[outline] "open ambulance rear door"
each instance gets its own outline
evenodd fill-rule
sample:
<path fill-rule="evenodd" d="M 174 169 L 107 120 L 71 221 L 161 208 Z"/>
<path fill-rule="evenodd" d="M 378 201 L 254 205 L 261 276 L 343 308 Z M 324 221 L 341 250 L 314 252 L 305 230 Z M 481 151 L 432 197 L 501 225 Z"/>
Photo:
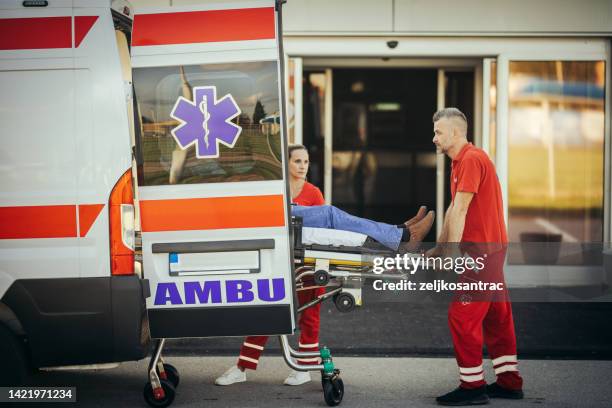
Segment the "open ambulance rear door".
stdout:
<path fill-rule="evenodd" d="M 136 10 L 132 40 L 133 77 L 140 121 L 137 131 L 138 181 L 144 276 L 150 281 L 151 295 L 147 304 L 152 338 L 162 338 L 290 334 L 295 328 L 294 297 L 290 241 L 287 173 L 285 161 L 286 137 L 284 130 L 280 45 L 281 37 L 275 1 L 245 1 L 238 5 L 202 6 Z"/>

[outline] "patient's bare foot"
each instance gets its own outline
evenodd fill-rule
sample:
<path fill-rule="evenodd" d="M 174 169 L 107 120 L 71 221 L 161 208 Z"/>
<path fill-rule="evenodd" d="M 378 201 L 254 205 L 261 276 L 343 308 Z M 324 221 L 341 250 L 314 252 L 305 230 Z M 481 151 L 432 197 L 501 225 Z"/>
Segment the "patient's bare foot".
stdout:
<path fill-rule="evenodd" d="M 404 243 L 399 247 L 400 251 L 410 252 L 414 252 L 418 250 L 421 243 L 430 230 L 433 224 L 435 217 L 435 211 L 429 211 L 421 220 L 407 227 L 410 234 L 410 238 L 409 242 Z"/>
<path fill-rule="evenodd" d="M 407 228 L 415 224 L 420 221 L 426 216 L 427 208 L 426 206 L 421 206 L 415 216 L 404 222 L 404 224 Z"/>

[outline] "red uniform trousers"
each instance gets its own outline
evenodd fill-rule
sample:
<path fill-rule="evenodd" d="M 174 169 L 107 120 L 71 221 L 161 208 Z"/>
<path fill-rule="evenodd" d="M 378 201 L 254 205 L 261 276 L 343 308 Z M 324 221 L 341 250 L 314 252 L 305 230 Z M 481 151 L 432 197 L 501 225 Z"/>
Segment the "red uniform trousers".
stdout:
<path fill-rule="evenodd" d="M 495 302 L 478 301 L 469 303 L 453 302 L 449 309 L 448 319 L 453 341 L 455 353 L 460 375 L 461 387 L 466 388 L 477 388 L 485 384 L 482 360 L 483 340 L 487 347 L 497 378 L 497 382 L 500 386 L 510 389 L 517 390 L 522 388 L 522 379 L 518 372 L 515 334 L 511 306 L 510 302 Z"/>
<path fill-rule="evenodd" d="M 473 281 L 477 279 L 487 283 L 503 282 L 505 287 L 503 291 L 466 292 L 458 293 L 454 301 L 450 305 L 448 313 L 448 320 L 460 375 L 461 387 L 471 389 L 480 387 L 486 384 L 482 362 L 483 343 L 486 344 L 488 352 L 491 358 L 498 384 L 507 389 L 518 390 L 522 388 L 522 379 L 518 370 L 516 339 L 511 304 L 508 298 L 503 277 L 503 261 L 505 257 L 505 250 L 496 255 L 491 255 L 485 271 L 477 275 L 467 272 L 461 281 Z"/>
<path fill-rule="evenodd" d="M 318 351 L 319 344 L 320 311 L 321 303 L 301 311 L 299 318 L 298 325 L 300 329 L 299 351 Z M 256 370 L 259 358 L 269 337 L 267 336 L 249 336 L 245 340 L 241 348 L 240 354 L 237 365 L 242 368 Z M 324 287 L 311 290 L 303 290 L 297 292 L 298 300 L 300 306 L 314 299 L 325 292 Z M 318 364 L 320 359 L 317 357 L 309 358 L 296 359 L 301 364 Z"/>

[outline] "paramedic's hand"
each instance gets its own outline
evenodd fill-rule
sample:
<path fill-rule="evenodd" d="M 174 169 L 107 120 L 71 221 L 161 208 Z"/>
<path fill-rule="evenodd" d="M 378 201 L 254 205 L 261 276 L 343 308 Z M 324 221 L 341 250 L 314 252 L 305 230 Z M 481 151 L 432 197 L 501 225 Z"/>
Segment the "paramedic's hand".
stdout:
<path fill-rule="evenodd" d="M 449 243 L 440 243 L 426 252 L 425 255 L 427 257 L 449 257 L 454 258 L 463 256 L 460 248 L 459 243 L 447 242 Z"/>
<path fill-rule="evenodd" d="M 443 255 L 444 249 L 443 251 L 443 246 L 440 245 L 436 245 L 436 246 L 432 248 L 425 252 L 425 257 L 428 258 L 443 258 L 444 253 Z M 437 267 L 443 263 L 443 259 L 442 262 L 433 262 L 434 267 L 433 270 L 435 272 L 441 272 L 445 270 Z"/>
<path fill-rule="evenodd" d="M 438 245 L 436 245 L 436 246 L 430 249 L 425 252 L 425 256 L 429 258 L 429 257 L 433 258 L 440 257 L 443 255 L 443 251 L 442 246 Z"/>
<path fill-rule="evenodd" d="M 431 249 L 426 252 L 425 255 L 428 258 L 441 258 L 441 264 L 444 265 L 451 265 L 448 261 L 450 259 L 454 259 L 462 257 L 462 253 L 458 243 L 442 243 Z M 438 272 L 446 271 L 448 269 L 441 268 L 443 269 L 438 268 L 440 262 L 432 262 L 435 266 L 434 270 Z"/>

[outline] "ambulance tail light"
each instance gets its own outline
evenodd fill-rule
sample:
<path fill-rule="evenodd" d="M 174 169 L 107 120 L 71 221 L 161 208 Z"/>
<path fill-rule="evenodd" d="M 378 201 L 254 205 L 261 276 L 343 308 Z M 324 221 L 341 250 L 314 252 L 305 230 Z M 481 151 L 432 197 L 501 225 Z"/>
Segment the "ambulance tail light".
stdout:
<path fill-rule="evenodd" d="M 124 173 L 116 184 L 111 192 L 109 200 L 110 249 L 111 265 L 111 275 L 131 275 L 135 273 L 134 266 L 135 220 L 134 200 L 133 195 L 131 169 Z"/>

